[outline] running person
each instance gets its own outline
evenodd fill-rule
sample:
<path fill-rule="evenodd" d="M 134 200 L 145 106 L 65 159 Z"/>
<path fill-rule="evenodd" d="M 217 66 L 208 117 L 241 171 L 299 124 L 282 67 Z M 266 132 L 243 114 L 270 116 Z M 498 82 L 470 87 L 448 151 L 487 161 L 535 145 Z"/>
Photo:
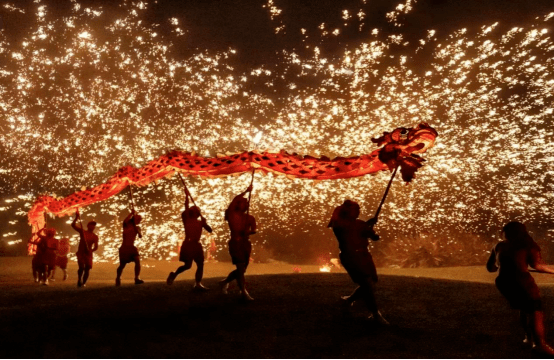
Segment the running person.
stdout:
<path fill-rule="evenodd" d="M 48 285 L 48 279 L 54 267 L 55 267 L 56 251 L 58 247 L 58 240 L 54 237 L 56 233 L 56 229 L 51 228 L 46 229 L 44 228 L 36 234 L 40 240 L 37 247 L 41 249 L 41 254 L 39 264 L 40 282 L 44 285 Z"/>
<path fill-rule="evenodd" d="M 35 242 L 34 240 L 33 242 L 34 234 L 29 241 L 29 244 L 34 245 L 36 246 L 35 251 L 35 253 L 32 259 L 32 270 L 34 281 L 38 283 L 39 282 L 41 281 L 42 271 L 41 273 L 42 263 L 42 258 L 43 254 L 42 252 L 42 248 L 38 246 L 41 240 L 37 235 Z M 42 231 L 42 229 L 38 231 Z"/>
<path fill-rule="evenodd" d="M 63 278 L 64 282 L 68 277 L 67 270 L 68 258 L 68 254 L 70 250 L 70 244 L 68 238 L 61 238 L 58 243 L 58 247 L 56 253 L 55 266 L 52 270 L 52 274 L 51 275 L 50 280 L 55 281 L 55 273 L 56 267 L 62 268 L 63 274 Z"/>
<path fill-rule="evenodd" d="M 372 315 L 370 316 L 378 322 L 382 324 L 388 324 L 378 309 L 374 293 L 375 284 L 378 280 L 376 269 L 371 255 L 368 248 L 369 244 L 368 237 L 375 241 L 380 239 L 373 228 L 376 222 L 374 218 L 364 222 L 358 218 L 360 214 L 360 206 L 355 202 L 346 200 L 343 204 L 335 209 L 327 227 L 332 227 L 334 233 L 338 241 L 340 252 L 339 257 L 343 266 L 353 281 L 359 285 L 352 295 L 342 298 L 350 305 L 355 301 L 359 299 L 363 299 Z"/>
<path fill-rule="evenodd" d="M 214 254 L 217 250 L 217 247 L 213 235 L 209 235 L 208 238 L 207 246 L 206 251 L 206 261 L 218 262 L 215 259 Z"/>
<path fill-rule="evenodd" d="M 119 249 L 119 254 L 120 264 L 117 270 L 117 275 L 115 283 L 116 287 L 121 285 L 121 275 L 127 263 L 134 262 L 135 264 L 135 277 L 134 281 L 136 285 L 142 284 L 145 282 L 139 278 L 140 272 L 141 270 L 139 250 L 134 245 L 137 236 L 142 239 L 141 229 L 138 226 L 142 218 L 140 215 L 136 214 L 133 208 L 131 212 L 123 221 L 123 241 L 121 246 Z"/>
<path fill-rule="evenodd" d="M 85 287 L 91 270 L 93 266 L 93 252 L 98 249 L 98 237 L 94 232 L 97 223 L 94 221 L 90 221 L 87 225 L 87 230 L 82 229 L 81 224 L 77 224 L 77 220 L 80 220 L 80 215 L 77 209 L 75 218 L 70 226 L 80 234 L 80 238 L 77 253 L 76 252 L 78 267 L 78 280 L 77 287 Z"/>
<path fill-rule="evenodd" d="M 197 264 L 197 268 L 195 275 L 195 284 L 194 289 L 202 291 L 209 290 L 201 282 L 203 277 L 204 257 L 203 245 L 200 241 L 203 228 L 211 234 L 213 229 L 206 223 L 206 219 L 202 216 L 200 210 L 197 206 L 189 207 L 189 197 L 187 192 L 185 204 L 185 210 L 181 213 L 182 220 L 185 230 L 185 237 L 180 250 L 179 260 L 185 264 L 181 266 L 174 272 L 171 272 L 167 279 L 167 284 L 171 285 L 179 274 L 191 268 L 193 261 Z"/>
<path fill-rule="evenodd" d="M 229 251 L 232 259 L 232 263 L 236 266 L 236 270 L 232 271 L 224 280 L 220 282 L 223 293 L 227 294 L 228 286 L 231 281 L 236 280 L 241 292 L 243 300 L 253 300 L 245 288 L 245 273 L 249 263 L 251 250 L 252 247 L 248 237 L 256 233 L 256 222 L 254 217 L 246 213 L 249 206 L 249 201 L 243 196 L 248 192 L 252 190 L 252 184 L 243 192 L 235 197 L 225 212 L 225 219 L 228 223 L 230 230 L 231 239 L 228 243 L 229 247 Z"/>
<path fill-rule="evenodd" d="M 537 272 L 554 274 L 554 269 L 544 264 L 541 255 L 541 249 L 528 233 L 525 225 L 519 222 L 510 222 L 504 226 L 503 230 L 506 240 L 497 244 L 492 250 L 486 266 L 489 272 L 500 271 L 495 283 L 500 292 L 508 301 L 512 308 L 520 311 L 520 320 L 525 332 L 524 343 L 532 345 L 534 350 L 554 356 L 554 349 L 547 344 L 545 338 L 544 317 L 539 289 L 529 271 L 528 266 L 533 267 Z"/>

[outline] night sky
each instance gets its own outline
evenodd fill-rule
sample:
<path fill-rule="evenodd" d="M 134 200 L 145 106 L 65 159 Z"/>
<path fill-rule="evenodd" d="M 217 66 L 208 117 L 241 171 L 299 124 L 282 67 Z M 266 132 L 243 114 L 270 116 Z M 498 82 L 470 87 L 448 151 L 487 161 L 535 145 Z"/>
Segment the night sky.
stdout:
<path fill-rule="evenodd" d="M 551 1 L 371 1 L 292 1 L 166 1 L 143 2 L 120 1 L 21 1 L 0 7 L 3 27 L 0 37 L 0 153 L 0 186 L 3 202 L 0 206 L 0 254 L 23 254 L 30 232 L 24 215 L 38 194 L 54 193 L 61 197 L 100 183 L 125 164 L 139 166 L 171 149 L 196 150 L 204 155 L 253 149 L 252 137 L 263 132 L 260 148 L 293 151 L 302 154 L 345 156 L 367 153 L 375 148 L 368 138 L 399 127 L 427 122 L 439 131 L 438 146 L 425 156 L 429 161 L 413 184 L 405 186 L 397 182 L 378 229 L 396 249 L 413 247 L 404 240 L 418 236 L 436 239 L 441 233 L 456 234 L 452 242 L 463 242 L 469 233 L 482 235 L 488 248 L 505 220 L 523 220 L 544 245 L 551 242 L 553 190 L 551 163 L 553 157 L 551 113 L 554 48 L 549 38 L 553 23 L 549 15 L 554 9 Z M 332 209 L 346 197 L 360 200 L 365 218 L 375 210 L 389 175 L 383 173 L 375 177 L 331 183 L 307 184 L 282 178 L 260 180 L 252 208 L 263 227 L 257 241 L 285 260 L 308 261 L 335 248 L 334 239 L 324 226 Z M 179 240 L 181 226 L 178 222 L 183 193 L 176 179 L 142 189 L 137 196 L 152 241 L 144 251 L 151 257 L 166 258 Z M 248 184 L 245 176 L 208 183 L 200 179 L 189 179 L 207 216 L 218 227 L 217 242 L 224 246 L 227 230 L 221 219 L 225 204 Z M 102 223 L 103 257 L 110 259 L 119 243 L 119 222 L 126 214 L 126 194 L 86 210 Z M 75 237 L 64 219 L 48 220 L 64 234 Z M 129 19 L 117 29 L 117 19 Z"/>

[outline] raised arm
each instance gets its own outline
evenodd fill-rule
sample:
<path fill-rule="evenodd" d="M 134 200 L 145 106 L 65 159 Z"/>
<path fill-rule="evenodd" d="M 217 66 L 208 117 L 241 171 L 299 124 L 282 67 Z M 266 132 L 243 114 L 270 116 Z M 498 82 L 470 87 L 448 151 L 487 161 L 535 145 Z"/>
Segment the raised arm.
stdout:
<path fill-rule="evenodd" d="M 125 218 L 123 222 L 123 226 L 124 228 L 130 225 L 133 226 L 139 237 L 140 238 L 142 238 L 142 235 L 139 228 L 137 226 L 135 222 L 136 221 L 132 221 L 136 214 L 134 209 L 132 209 L 130 214 Z"/>
<path fill-rule="evenodd" d="M 240 194 L 239 195 L 239 196 L 243 196 L 247 193 L 252 191 L 253 187 L 252 185 L 249 185 L 247 189 L 243 192 Z"/>
<path fill-rule="evenodd" d="M 38 235 L 38 231 L 37 233 L 33 234 L 32 235 L 28 242 L 28 243 L 33 244 L 35 245 L 39 243 L 40 237 Z M 35 234 L 38 237 L 33 241 Z M 39 233 L 41 230 L 43 229 L 39 230 Z"/>
<path fill-rule="evenodd" d="M 126 225 L 128 224 L 133 217 L 134 215 L 134 210 L 132 210 L 130 214 L 124 219 L 123 224 Z"/>
<path fill-rule="evenodd" d="M 83 230 L 80 225 L 81 224 L 77 224 L 77 220 L 80 219 L 80 215 L 78 211 L 77 211 L 74 219 L 72 223 L 71 224 L 72 228 L 81 234 Z"/>
<path fill-rule="evenodd" d="M 189 210 L 189 193 L 187 188 L 186 191 L 186 195 L 185 206 L 185 210 Z"/>
<path fill-rule="evenodd" d="M 46 236 L 41 234 L 45 229 L 43 228 L 36 233 L 37 237 L 40 237 L 38 238 L 42 240 L 46 239 Z"/>
<path fill-rule="evenodd" d="M 487 262 L 486 267 L 487 271 L 490 272 L 496 272 L 498 269 L 498 267 L 496 263 L 496 253 L 495 248 L 493 248 L 490 253 L 491 253 Z"/>

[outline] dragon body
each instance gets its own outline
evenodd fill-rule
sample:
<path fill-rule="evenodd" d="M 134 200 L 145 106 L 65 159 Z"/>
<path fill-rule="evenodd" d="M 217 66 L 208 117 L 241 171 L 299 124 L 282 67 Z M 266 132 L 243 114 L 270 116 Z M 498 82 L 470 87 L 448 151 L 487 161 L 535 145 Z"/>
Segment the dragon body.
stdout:
<path fill-rule="evenodd" d="M 117 194 L 130 185 L 143 186 L 178 172 L 184 175 L 199 176 L 208 178 L 238 174 L 252 170 L 282 174 L 292 178 L 319 180 L 341 179 L 374 174 L 383 170 L 391 170 L 399 166 L 404 181 L 409 182 L 413 179 L 418 168 L 422 166 L 423 159 L 419 156 L 433 146 L 438 132 L 423 122 L 414 128 L 399 128 L 372 141 L 381 147 L 366 155 L 351 157 L 339 157 L 332 159 L 325 157 L 302 156 L 281 151 L 277 153 L 246 151 L 236 154 L 219 155 L 215 157 L 200 157 L 193 153 L 172 151 L 138 168 L 127 166 L 121 168 L 105 182 L 92 188 L 78 191 L 64 198 L 57 198 L 47 195 L 39 196 L 28 213 L 28 220 L 34 234 L 45 226 L 45 212 L 61 217 L 71 215 L 78 209 L 107 199 Z M 34 250 L 30 247 L 30 253 Z"/>

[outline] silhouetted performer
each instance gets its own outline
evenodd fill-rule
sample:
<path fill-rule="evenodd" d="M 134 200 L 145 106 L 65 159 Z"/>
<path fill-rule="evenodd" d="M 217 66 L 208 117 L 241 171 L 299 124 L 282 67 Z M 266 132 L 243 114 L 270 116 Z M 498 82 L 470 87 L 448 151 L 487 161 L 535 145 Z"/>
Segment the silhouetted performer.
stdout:
<path fill-rule="evenodd" d="M 208 238 L 206 249 L 206 261 L 212 261 L 217 262 L 215 259 L 214 254 L 217 250 L 217 247 L 213 235 L 209 235 Z"/>
<path fill-rule="evenodd" d="M 67 270 L 68 258 L 68 254 L 70 250 L 70 244 L 68 238 L 61 238 L 58 243 L 58 247 L 56 253 L 55 266 L 52 270 L 52 274 L 51 275 L 50 280 L 55 281 L 55 273 L 56 267 L 62 268 L 63 274 L 63 278 L 64 282 L 68 277 Z"/>
<path fill-rule="evenodd" d="M 40 249 L 39 274 L 40 282 L 44 285 L 48 285 L 48 278 L 55 265 L 56 252 L 58 245 L 58 240 L 54 237 L 56 233 L 56 229 L 50 228 L 46 229 L 44 228 L 36 234 L 40 240 L 37 246 L 37 250 Z"/>
<path fill-rule="evenodd" d="M 374 294 L 374 288 L 375 284 L 378 280 L 376 269 L 371 255 L 368 248 L 369 244 L 368 239 L 369 238 L 376 242 L 380 238 L 375 232 L 373 227 L 377 221 L 373 218 L 365 222 L 358 219 L 360 212 L 360 206 L 355 202 L 346 200 L 343 204 L 335 209 L 328 226 L 332 228 L 339 244 L 340 253 L 339 257 L 341 262 L 353 281 L 359 285 L 352 295 L 342 298 L 350 305 L 358 299 L 363 299 L 365 302 L 374 319 L 381 324 L 388 324 L 379 311 L 376 302 Z"/>
<path fill-rule="evenodd" d="M 71 225 L 80 235 L 80 238 L 77 252 L 78 274 L 78 280 L 77 287 L 85 287 L 91 270 L 93 266 L 93 252 L 98 249 L 98 236 L 94 232 L 97 223 L 94 221 L 90 221 L 87 225 L 87 230 L 82 229 L 81 224 L 77 224 L 77 220 L 80 220 L 80 215 L 78 209 L 75 218 Z"/>
<path fill-rule="evenodd" d="M 232 271 L 227 278 L 220 282 L 223 293 L 227 293 L 229 282 L 236 280 L 240 289 L 243 299 L 248 300 L 254 300 L 250 296 L 245 287 L 245 273 L 249 263 L 251 250 L 252 247 L 248 237 L 256 233 L 256 222 L 254 217 L 246 213 L 248 209 L 249 204 L 248 200 L 243 196 L 253 188 L 251 184 L 247 190 L 235 197 L 225 212 L 225 219 L 228 223 L 232 237 L 228 243 L 229 247 L 229 251 L 232 259 L 232 263 L 236 266 L 236 270 Z"/>
<path fill-rule="evenodd" d="M 504 226 L 503 230 L 506 240 L 497 244 L 492 250 L 486 266 L 489 272 L 500 271 L 495 283 L 501 293 L 510 303 L 511 307 L 520 311 L 520 320 L 526 334 L 524 343 L 531 344 L 535 350 L 554 356 L 554 351 L 545 341 L 544 317 L 539 290 L 527 267 L 529 266 L 540 272 L 554 274 L 554 269 L 544 264 L 538 244 L 531 238 L 526 229 L 525 225 L 519 222 L 510 222 Z"/>
<path fill-rule="evenodd" d="M 35 253 L 32 259 L 32 270 L 34 281 L 38 283 L 41 279 L 42 264 L 43 250 L 38 245 L 41 241 L 40 237 L 37 236 L 36 240 L 35 241 L 29 240 L 29 243 L 36 245 Z M 42 231 L 42 229 L 38 231 Z"/>
<path fill-rule="evenodd" d="M 193 289 L 203 291 L 209 289 L 201 284 L 203 275 L 204 259 L 204 251 L 200 240 L 203 228 L 211 234 L 212 228 L 206 223 L 206 219 L 202 216 L 200 210 L 197 206 L 189 207 L 189 198 L 187 195 L 185 203 L 185 211 L 181 213 L 182 220 L 185 230 L 185 238 L 181 246 L 179 260 L 185 264 L 179 267 L 175 272 L 171 272 L 167 279 L 167 284 L 171 285 L 177 276 L 181 273 L 191 268 L 193 261 L 197 264 L 197 270 L 195 276 L 195 285 Z"/>
<path fill-rule="evenodd" d="M 136 214 L 133 208 L 131 212 L 123 221 L 123 241 L 121 246 L 119 249 L 119 254 L 120 264 L 117 269 L 116 286 L 121 286 L 121 275 L 127 263 L 134 262 L 135 264 L 135 270 L 134 268 L 135 276 L 134 281 L 137 286 L 145 282 L 139 278 L 141 269 L 140 260 L 140 256 L 138 250 L 134 245 L 137 236 L 142 239 L 141 229 L 137 226 L 140 224 L 142 218 L 140 215 Z"/>

